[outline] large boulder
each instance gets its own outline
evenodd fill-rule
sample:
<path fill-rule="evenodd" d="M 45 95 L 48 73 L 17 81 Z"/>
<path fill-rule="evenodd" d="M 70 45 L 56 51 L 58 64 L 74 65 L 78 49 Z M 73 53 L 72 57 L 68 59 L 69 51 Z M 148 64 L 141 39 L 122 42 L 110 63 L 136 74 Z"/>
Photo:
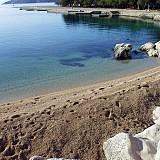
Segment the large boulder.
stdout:
<path fill-rule="evenodd" d="M 104 143 L 103 147 L 105 155 L 107 160 L 160 160 L 160 107 L 157 107 L 153 112 L 153 120 L 155 124 L 150 127 L 146 129 L 142 132 L 134 136 L 127 133 L 120 133 L 111 138 Z"/>
<path fill-rule="evenodd" d="M 150 42 L 144 44 L 138 49 L 143 52 L 147 52 L 151 49 L 154 49 L 155 48 L 155 44 Z"/>
<path fill-rule="evenodd" d="M 154 57 L 160 57 L 160 41 L 156 43 L 155 44 L 150 42 L 146 43 L 139 48 L 139 50 L 146 53 L 147 54 L 149 55 L 147 56 Z"/>
<path fill-rule="evenodd" d="M 142 132 L 135 135 L 136 138 L 141 138 L 148 139 L 155 142 L 157 145 L 160 140 L 160 126 L 156 124 L 155 124 L 150 127 L 146 129 Z"/>
<path fill-rule="evenodd" d="M 116 59 L 120 60 L 127 59 L 131 59 L 132 57 L 131 58 L 132 45 L 130 44 L 120 43 L 122 44 L 116 44 L 115 48 L 114 49 L 114 54 Z"/>
<path fill-rule="evenodd" d="M 155 156 L 155 154 L 157 150 L 156 144 L 155 142 L 145 138 L 138 138 L 133 136 L 126 133 L 119 133 L 114 137 L 105 142 L 103 146 L 104 152 L 107 159 L 108 160 L 142 160 L 140 159 L 147 160 L 153 160 Z"/>
<path fill-rule="evenodd" d="M 104 152 L 107 160 L 132 160 L 133 158 L 134 157 L 130 154 L 131 146 L 131 138 L 129 134 L 125 133 L 120 133 L 116 135 L 112 138 L 111 138 L 105 142 L 104 141 L 103 148 Z"/>

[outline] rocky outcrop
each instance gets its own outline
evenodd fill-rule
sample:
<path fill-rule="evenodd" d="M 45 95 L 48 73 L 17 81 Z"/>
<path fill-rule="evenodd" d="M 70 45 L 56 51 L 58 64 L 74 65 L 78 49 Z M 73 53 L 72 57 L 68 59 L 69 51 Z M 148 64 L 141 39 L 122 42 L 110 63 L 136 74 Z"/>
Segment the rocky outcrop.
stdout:
<path fill-rule="evenodd" d="M 154 49 L 155 48 L 155 44 L 151 42 L 150 42 L 143 44 L 140 48 L 139 47 L 140 51 L 147 52 L 151 49 Z"/>
<path fill-rule="evenodd" d="M 143 44 L 139 49 L 139 50 L 148 54 L 148 56 L 153 57 L 160 57 L 160 41 L 156 43 L 155 44 L 150 42 Z"/>
<path fill-rule="evenodd" d="M 114 49 L 114 54 L 116 59 L 120 60 L 127 59 L 131 59 L 132 57 L 131 58 L 132 45 L 130 44 L 120 43 L 122 44 L 116 44 L 115 48 Z"/>
<path fill-rule="evenodd" d="M 127 133 L 120 133 L 106 141 L 103 146 L 104 152 L 107 159 L 108 160 L 160 160 L 160 107 L 157 107 L 153 112 L 153 120 L 155 124 L 148 128 L 142 132 L 134 136 Z"/>
<path fill-rule="evenodd" d="M 117 60 L 131 59 L 132 58 L 131 53 L 132 49 L 132 45 L 130 44 L 120 43 L 122 44 L 116 44 L 116 45 L 114 49 L 114 55 Z M 160 57 L 160 41 L 156 43 L 149 42 L 142 45 L 142 46 L 138 49 L 142 52 L 146 53 L 148 56 L 153 57 Z"/>

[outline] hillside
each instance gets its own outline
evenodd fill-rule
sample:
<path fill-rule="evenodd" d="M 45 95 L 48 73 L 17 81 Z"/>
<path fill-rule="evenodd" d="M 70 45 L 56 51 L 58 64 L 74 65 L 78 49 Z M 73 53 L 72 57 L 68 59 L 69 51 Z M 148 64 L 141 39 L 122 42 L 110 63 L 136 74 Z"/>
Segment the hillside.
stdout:
<path fill-rule="evenodd" d="M 44 3 L 53 2 L 57 3 L 59 1 L 57 0 L 11 0 L 4 3 L 5 4 L 18 4 L 31 3 Z"/>

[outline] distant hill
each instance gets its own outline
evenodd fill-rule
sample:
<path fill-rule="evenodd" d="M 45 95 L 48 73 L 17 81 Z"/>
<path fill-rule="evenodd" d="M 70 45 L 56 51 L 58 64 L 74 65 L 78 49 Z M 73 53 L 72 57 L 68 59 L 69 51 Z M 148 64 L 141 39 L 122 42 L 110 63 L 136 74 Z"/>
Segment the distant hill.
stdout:
<path fill-rule="evenodd" d="M 58 3 L 59 0 L 12 0 L 8 1 L 2 4 L 18 4 L 31 3 L 44 3 L 53 2 Z"/>

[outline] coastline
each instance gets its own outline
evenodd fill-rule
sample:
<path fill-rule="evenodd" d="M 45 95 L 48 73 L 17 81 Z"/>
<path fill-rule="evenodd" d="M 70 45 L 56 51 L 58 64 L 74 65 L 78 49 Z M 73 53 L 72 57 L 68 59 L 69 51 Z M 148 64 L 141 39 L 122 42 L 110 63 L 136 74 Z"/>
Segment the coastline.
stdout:
<path fill-rule="evenodd" d="M 52 92 L 57 92 L 59 88 L 54 88 L 56 89 L 46 90 L 40 91 L 39 93 L 37 92 L 36 91 L 35 96 L 43 95 L 44 94 L 48 94 Z M 65 86 L 61 88 L 60 87 L 60 91 L 66 90 L 72 88 L 76 88 L 80 86 L 84 87 L 83 86 L 83 85 L 87 86 L 89 85 L 90 87 L 90 83 L 88 82 L 89 83 L 78 85 L 76 85 L 76 84 L 72 86 L 67 86 L 67 87 Z M 10 101 L 11 102 L 13 102 L 19 99 L 24 99 L 28 97 L 31 97 L 29 96 L 31 95 L 27 94 L 23 96 L 20 96 L 20 98 L 18 98 L 15 96 L 14 98 L 10 98 L 10 100 L 8 102 Z M 71 8 L 67 7 L 58 7 L 48 6 L 45 8 L 51 8 L 58 9 L 57 11 L 59 12 L 59 8 L 60 10 L 64 10 L 63 9 L 68 12 L 68 10 Z M 101 81 L 101 79 L 96 79 L 98 80 L 94 82 L 97 83 L 98 83 L 102 81 L 103 80 L 105 81 L 104 77 Z M 116 75 L 114 78 L 114 76 L 110 79 L 114 79 L 118 78 L 123 76 L 123 74 L 121 75 L 116 77 Z M 0 104 L 4 102 L 7 102 L 7 101 L 7 97 L 4 101 L 2 100 L 1 99 Z M 40 9 L 41 7 L 42 6 L 37 6 L 34 8 Z M 87 10 L 86 11 L 91 8 L 83 8 Z M 28 6 L 32 8 L 33 7 L 35 6 Z M 126 76 L 128 75 L 124 73 L 125 77 Z M 79 8 L 75 8 L 72 10 L 77 9 Z M 34 97 L 33 93 L 31 96 Z M 135 70 L 133 73 L 133 75 L 135 71 L 136 72 Z M 109 78 L 106 80 L 109 81 L 107 80 L 111 78 Z M 100 9 L 102 9 L 101 7 Z M 145 68 L 144 70 L 146 70 Z M 43 11 L 43 8 L 42 9 Z"/>
<path fill-rule="evenodd" d="M 54 13 L 71 14 L 78 14 L 75 12 L 82 12 L 82 14 L 92 14 L 92 12 L 102 11 L 100 12 L 103 14 L 108 14 L 108 12 L 110 16 L 119 16 L 134 17 L 146 19 L 151 19 L 157 21 L 159 21 L 160 11 L 154 10 L 146 11 L 148 10 L 125 9 L 106 8 L 91 8 L 73 7 L 74 8 L 70 7 L 52 6 L 25 6 L 23 7 L 17 7 L 21 9 L 19 10 L 34 11 L 45 11 L 49 13 Z M 155 20 L 154 18 L 155 16 Z"/>
<path fill-rule="evenodd" d="M 42 101 L 38 104 L 36 104 L 37 105 L 36 109 L 42 103 L 48 103 L 46 104 L 52 103 L 54 102 L 57 107 L 62 105 L 66 103 L 64 102 L 68 100 L 66 99 L 72 99 L 72 101 L 76 101 L 76 99 L 95 99 L 104 96 L 114 94 L 123 90 L 123 89 L 127 89 L 128 90 L 144 83 L 153 82 L 159 80 L 160 80 L 160 67 L 155 67 L 153 68 L 144 70 L 144 71 L 136 73 L 126 76 L 117 78 L 110 80 L 100 82 L 88 85 L 81 86 L 63 90 L 59 91 L 57 91 L 45 94 L 41 94 L 39 95 L 26 98 L 17 100 L 10 102 L 5 102 L 0 104 L 0 107 L 10 106 L 14 105 L 16 106 L 17 105 L 23 110 L 22 106 L 26 105 L 29 103 L 34 104 L 32 107 L 34 108 L 35 104 L 33 103 L 34 100 L 37 99 Z M 0 114 L 1 118 L 2 119 L 9 116 L 1 112 Z M 99 88 L 103 88 L 102 90 Z"/>
<path fill-rule="evenodd" d="M 0 114 L 0 159 L 21 159 L 26 160 L 35 155 L 43 156 L 48 158 L 55 157 L 59 158 L 61 157 L 69 159 L 94 160 L 100 160 L 105 159 L 102 147 L 106 140 L 120 132 L 123 132 L 131 134 L 135 134 L 140 132 L 153 124 L 151 118 L 152 112 L 156 106 L 160 106 L 160 66 L 148 69 L 146 69 L 137 73 L 133 73 L 117 78 L 92 84 L 49 93 L 17 100 L 18 101 L 8 102 L 0 104 L 1 113 Z"/>
<path fill-rule="evenodd" d="M 17 157 L 14 159 L 28 159 L 35 155 L 41 155 L 45 157 L 61 157 L 75 159 L 90 159 L 94 160 L 99 159 L 103 159 L 104 157 L 102 146 L 104 141 L 118 133 L 124 131 L 133 134 L 140 132 L 144 129 L 152 125 L 151 114 L 156 105 L 160 105 L 160 67 L 156 67 L 139 73 L 117 79 L 88 86 L 76 88 L 68 90 L 30 98 L 11 103 L 8 103 L 0 105 L 1 112 L 0 113 L 0 122 L 1 140 L 4 142 L 1 151 L 0 158 L 13 157 Z M 5 154 L 8 147 L 12 152 L 8 155 Z"/>
<path fill-rule="evenodd" d="M 154 65 L 156 66 L 147 67 L 130 72 L 124 73 L 119 75 L 115 75 L 108 78 L 99 79 L 92 81 L 88 81 L 84 83 L 78 83 L 71 85 L 67 85 L 60 87 L 47 89 L 43 91 L 41 91 L 34 93 L 30 94 L 28 93 L 26 94 L 16 95 L 8 97 L 8 95 L 4 100 L 1 96 L 0 102 L 0 105 L 9 103 L 13 103 L 21 101 L 27 99 L 34 99 L 34 97 L 40 97 L 47 96 L 51 94 L 55 94 L 68 93 L 73 91 L 76 90 L 86 89 L 98 86 L 100 86 L 106 83 L 111 83 L 113 81 L 120 80 L 124 78 L 130 77 L 130 76 L 139 74 L 155 68 L 158 68 L 158 65 Z"/>

